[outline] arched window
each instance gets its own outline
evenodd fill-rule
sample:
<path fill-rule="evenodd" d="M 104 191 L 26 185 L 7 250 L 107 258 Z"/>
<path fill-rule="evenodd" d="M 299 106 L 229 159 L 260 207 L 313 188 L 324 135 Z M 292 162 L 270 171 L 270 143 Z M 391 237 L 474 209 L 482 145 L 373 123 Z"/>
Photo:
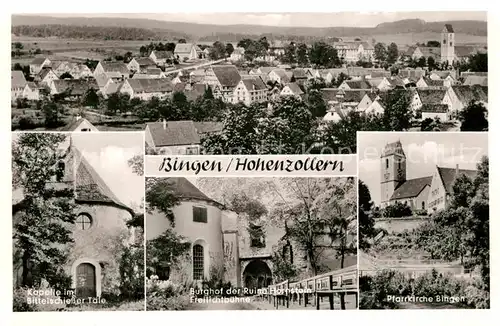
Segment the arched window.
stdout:
<path fill-rule="evenodd" d="M 389 161 L 390 160 L 386 159 L 386 169 L 389 168 Z"/>
<path fill-rule="evenodd" d="M 204 272 L 204 249 L 202 245 L 197 244 L 193 246 L 193 279 L 196 280 L 203 280 Z"/>
<path fill-rule="evenodd" d="M 425 209 L 425 201 L 422 201 L 421 205 L 423 210 Z"/>
<path fill-rule="evenodd" d="M 90 215 L 85 213 L 82 213 L 77 216 L 76 222 L 75 224 L 77 225 L 78 229 L 85 230 L 89 229 L 92 225 L 92 219 Z"/>

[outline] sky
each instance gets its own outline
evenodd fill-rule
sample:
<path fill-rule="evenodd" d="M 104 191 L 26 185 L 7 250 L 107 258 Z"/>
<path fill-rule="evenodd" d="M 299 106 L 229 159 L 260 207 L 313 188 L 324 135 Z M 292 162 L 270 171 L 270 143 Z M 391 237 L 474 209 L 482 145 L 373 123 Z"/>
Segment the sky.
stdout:
<path fill-rule="evenodd" d="M 113 192 L 123 203 L 136 210 L 138 209 L 144 195 L 144 178 L 135 174 L 128 165 L 127 161 L 135 155 L 144 155 L 144 136 L 140 133 L 122 133 L 106 132 L 104 133 L 73 133 L 72 137 L 73 145 L 82 152 L 83 155 L 105 182 Z"/>
<path fill-rule="evenodd" d="M 359 179 L 368 186 L 372 199 L 376 205 L 380 205 L 380 157 L 386 144 L 400 140 L 407 159 L 407 179 L 431 176 L 436 166 L 455 168 L 457 163 L 461 169 L 475 169 L 477 164 L 483 155 L 488 155 L 488 148 L 487 133 L 450 133 L 442 132 L 436 133 L 380 132 L 378 133 L 358 133 L 358 165 Z"/>
<path fill-rule="evenodd" d="M 405 19 L 422 19 L 428 22 L 448 20 L 487 20 L 487 14 L 483 11 L 426 11 L 422 12 L 410 11 L 405 12 L 354 12 L 308 13 L 303 12 L 285 13 L 276 12 L 272 13 L 231 12 L 219 13 L 182 12 L 161 14 L 157 13 L 141 13 L 99 14 L 95 13 L 89 14 L 82 13 L 74 14 L 46 14 L 46 15 L 58 17 L 109 17 L 142 18 L 156 20 L 162 20 L 176 22 L 187 22 L 205 24 L 228 25 L 237 24 L 297 27 L 333 27 L 337 26 L 348 27 L 374 27 L 380 23 L 389 22 Z"/>

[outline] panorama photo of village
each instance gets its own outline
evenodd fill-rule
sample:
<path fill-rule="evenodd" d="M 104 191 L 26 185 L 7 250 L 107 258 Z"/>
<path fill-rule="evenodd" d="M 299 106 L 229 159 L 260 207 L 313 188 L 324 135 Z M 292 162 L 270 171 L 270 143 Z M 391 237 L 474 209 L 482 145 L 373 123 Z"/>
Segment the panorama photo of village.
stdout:
<path fill-rule="evenodd" d="M 488 131 L 488 68 L 487 25 L 485 12 L 410 12 L 388 14 L 330 13 L 272 14 L 273 18 L 281 15 L 287 25 L 277 24 L 275 19 L 265 26 L 266 14 L 226 13 L 207 13 L 191 18 L 186 14 L 129 14 L 106 16 L 12 15 L 12 85 L 12 130 L 109 131 L 145 131 L 148 154 L 275 154 L 356 152 L 356 131 Z M 300 27 L 305 22 L 317 22 L 317 26 Z M 361 27 L 353 26 L 351 21 L 365 21 Z M 258 17 L 260 24 L 252 24 Z"/>
<path fill-rule="evenodd" d="M 360 309 L 462 309 L 467 308 L 486 309 L 490 307 L 489 167 L 487 133 L 358 133 L 359 177 L 359 273 Z"/>

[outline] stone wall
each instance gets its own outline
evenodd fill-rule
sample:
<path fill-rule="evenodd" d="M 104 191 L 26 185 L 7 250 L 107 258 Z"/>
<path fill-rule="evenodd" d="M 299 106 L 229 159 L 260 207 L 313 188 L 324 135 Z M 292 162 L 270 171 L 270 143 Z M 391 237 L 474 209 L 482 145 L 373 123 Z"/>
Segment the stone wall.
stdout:
<path fill-rule="evenodd" d="M 386 230 L 390 233 L 400 233 L 405 231 L 409 232 L 417 228 L 427 221 L 429 219 L 426 217 L 404 217 L 400 218 L 381 218 L 375 219 L 375 228 L 381 228 Z"/>

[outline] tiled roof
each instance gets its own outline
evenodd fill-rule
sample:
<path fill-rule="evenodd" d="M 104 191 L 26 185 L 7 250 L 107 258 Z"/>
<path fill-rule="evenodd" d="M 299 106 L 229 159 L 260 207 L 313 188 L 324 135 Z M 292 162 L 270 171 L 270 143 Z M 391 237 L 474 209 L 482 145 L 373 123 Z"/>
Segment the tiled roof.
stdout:
<path fill-rule="evenodd" d="M 124 83 L 125 82 L 113 82 L 115 83 L 110 83 L 106 90 L 106 94 L 111 94 L 119 92 Z"/>
<path fill-rule="evenodd" d="M 150 75 L 160 76 L 162 72 L 160 68 L 147 68 L 146 72 L 149 76 Z"/>
<path fill-rule="evenodd" d="M 78 150 L 74 149 L 77 153 L 75 156 L 75 161 L 78 166 L 76 172 L 76 180 L 75 184 L 76 194 L 76 200 L 82 202 L 89 202 L 113 204 L 125 209 L 129 211 L 133 215 L 134 213 L 132 209 L 121 202 L 85 158 Z"/>
<path fill-rule="evenodd" d="M 105 72 L 117 72 L 123 75 L 128 75 L 130 72 L 125 63 L 121 62 L 116 62 L 102 61 L 100 62 Z"/>
<path fill-rule="evenodd" d="M 356 89 L 354 90 L 341 90 L 344 94 L 342 101 L 345 102 L 354 102 L 359 103 L 366 94 L 370 94 L 370 92 L 365 90 Z M 337 88 L 325 88 L 321 90 L 323 98 L 326 102 L 333 101 L 339 101 L 339 98 L 336 97 L 340 90 Z M 374 98 L 376 97 L 376 94 L 373 94 Z"/>
<path fill-rule="evenodd" d="M 444 185 L 445 189 L 448 194 L 452 192 L 452 187 L 455 180 L 458 175 L 463 174 L 467 175 L 469 178 L 474 179 L 477 174 L 477 170 L 473 170 L 459 169 L 457 175 L 457 169 L 455 168 L 451 168 L 437 167 L 439 174 Z"/>
<path fill-rule="evenodd" d="M 425 77 L 423 78 L 428 87 L 434 86 L 432 87 L 443 87 L 444 85 L 444 80 L 434 80 L 427 77 Z"/>
<path fill-rule="evenodd" d="M 381 157 L 390 156 L 388 155 L 398 154 L 404 156 L 405 156 L 405 154 L 403 150 L 401 142 L 399 140 L 397 141 L 392 143 L 388 143 L 385 147 L 382 153 Z"/>
<path fill-rule="evenodd" d="M 159 122 L 147 123 L 147 126 L 153 139 L 154 145 L 157 147 L 170 146 L 189 145 L 200 144 L 200 139 L 194 124 L 190 119 L 186 121 L 167 121 L 164 129 L 164 122 Z"/>
<path fill-rule="evenodd" d="M 199 135 L 211 133 L 218 132 L 222 131 L 223 127 L 223 123 L 219 122 L 213 122 L 210 121 L 206 122 L 194 122 L 195 127 Z"/>
<path fill-rule="evenodd" d="M 37 57 L 39 58 L 34 58 L 31 62 L 31 64 L 36 65 L 40 65 L 44 63 L 46 59 L 47 58 L 41 57 Z"/>
<path fill-rule="evenodd" d="M 154 53 L 157 59 L 169 59 L 173 58 L 173 53 L 170 51 L 154 51 Z"/>
<path fill-rule="evenodd" d="M 43 81 L 47 75 L 51 72 L 52 72 L 52 69 L 47 67 L 43 67 L 45 68 L 42 68 L 38 76 L 37 77 L 38 80 Z"/>
<path fill-rule="evenodd" d="M 283 69 L 278 68 L 273 70 L 273 73 L 280 77 L 282 83 L 286 83 L 290 81 L 291 77 L 287 75 L 286 71 Z M 293 73 L 292 74 L 293 76 Z"/>
<path fill-rule="evenodd" d="M 99 87 L 99 88 L 103 87 L 107 84 L 110 79 L 110 78 L 103 74 L 100 74 L 95 77 L 96 82 Z"/>
<path fill-rule="evenodd" d="M 445 24 L 445 27 L 444 27 L 447 32 L 450 33 L 454 33 L 454 32 L 453 28 L 451 24 Z"/>
<path fill-rule="evenodd" d="M 455 56 L 459 58 L 464 57 L 468 57 L 478 52 L 476 47 L 470 46 L 455 46 Z"/>
<path fill-rule="evenodd" d="M 307 78 L 307 74 L 305 69 L 296 68 L 298 69 L 292 69 L 293 75 L 293 77 L 296 79 L 303 79 Z"/>
<path fill-rule="evenodd" d="M 239 82 L 240 82 L 241 78 L 241 77 L 237 69 L 234 65 L 217 65 L 212 67 L 213 71 L 221 85 L 224 87 L 236 87 Z"/>
<path fill-rule="evenodd" d="M 171 92 L 173 91 L 173 87 L 172 83 L 168 80 L 164 79 L 128 79 L 128 82 L 132 88 L 134 92 L 142 93 L 158 93 Z"/>
<path fill-rule="evenodd" d="M 488 86 L 488 77 L 486 76 L 480 76 L 470 75 L 472 76 L 467 76 L 466 80 L 464 81 L 463 85 L 475 85 Z"/>
<path fill-rule="evenodd" d="M 411 198 L 415 197 L 423 190 L 425 186 L 430 186 L 432 182 L 432 177 L 424 177 L 420 178 L 412 179 L 406 181 L 402 183 L 397 187 L 392 195 L 390 200 L 394 200 L 407 198 Z"/>
<path fill-rule="evenodd" d="M 444 89 L 417 89 L 417 92 L 422 103 L 423 104 L 441 104 L 446 94 L 446 90 Z"/>
<path fill-rule="evenodd" d="M 300 87 L 297 83 L 289 83 L 285 85 L 285 86 L 289 87 L 292 92 L 296 95 L 300 95 L 304 94 L 304 93 Z"/>
<path fill-rule="evenodd" d="M 141 66 L 156 66 L 155 62 L 150 58 L 148 57 L 138 57 L 140 58 L 135 58 L 135 61 Z"/>
<path fill-rule="evenodd" d="M 423 106 L 422 104 L 421 110 L 422 112 L 431 113 L 447 113 L 448 111 L 448 105 L 444 104 L 424 104 Z"/>
<path fill-rule="evenodd" d="M 164 178 L 159 181 L 169 190 L 173 192 L 178 198 L 183 199 L 192 199 L 206 201 L 220 205 L 220 204 L 210 198 L 206 195 L 194 185 L 185 178 L 180 177 L 178 178 Z"/>
<path fill-rule="evenodd" d="M 81 119 L 73 119 L 72 122 L 60 128 L 59 131 L 66 131 L 68 132 L 75 131 L 80 124 L 85 121 L 90 124 L 90 123 L 87 119 L 83 118 L 79 118 Z"/>
<path fill-rule="evenodd" d="M 458 98 L 462 103 L 466 105 L 473 100 L 487 102 L 488 98 L 487 89 L 486 90 L 482 87 L 478 85 L 471 85 L 473 86 L 465 85 L 458 86 L 452 86 L 452 89 Z"/>
<path fill-rule="evenodd" d="M 194 45 L 191 43 L 177 43 L 174 52 L 175 54 L 180 53 L 190 53 Z"/>
<path fill-rule="evenodd" d="M 187 90 L 183 93 L 185 93 L 186 97 L 189 101 L 194 101 L 198 99 L 199 97 L 203 96 L 207 86 L 204 84 L 193 84 L 190 90 Z"/>
<path fill-rule="evenodd" d="M 261 67 L 257 68 L 260 69 L 261 73 L 266 74 L 268 74 L 275 69 L 277 68 L 274 67 Z"/>
<path fill-rule="evenodd" d="M 11 71 L 11 87 L 14 88 L 23 88 L 26 84 L 27 82 L 24 75 L 22 71 Z"/>
<path fill-rule="evenodd" d="M 426 59 L 429 57 L 433 57 L 435 60 L 440 59 L 441 55 L 441 48 L 439 47 L 419 47 L 420 50 L 422 54 Z"/>
<path fill-rule="evenodd" d="M 95 80 L 71 79 L 64 80 L 54 80 L 54 85 L 56 89 L 57 93 L 61 93 L 67 91 L 72 95 L 84 95 L 90 88 L 94 88 L 96 91 L 100 89 L 95 81 Z"/>
<path fill-rule="evenodd" d="M 363 80 L 346 80 L 345 83 L 352 89 L 371 89 L 372 87 L 367 81 Z"/>
<path fill-rule="evenodd" d="M 248 91 L 260 90 L 264 90 L 267 88 L 266 86 L 260 77 L 256 76 L 258 77 L 243 78 L 242 81 L 244 83 L 245 87 Z"/>

